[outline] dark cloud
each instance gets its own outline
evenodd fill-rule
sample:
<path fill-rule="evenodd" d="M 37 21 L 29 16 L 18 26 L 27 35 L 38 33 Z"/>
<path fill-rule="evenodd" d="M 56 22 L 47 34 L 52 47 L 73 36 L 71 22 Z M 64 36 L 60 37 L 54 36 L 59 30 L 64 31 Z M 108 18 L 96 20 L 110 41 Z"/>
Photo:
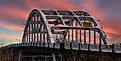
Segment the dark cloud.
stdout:
<path fill-rule="evenodd" d="M 26 8 L 26 4 L 25 4 L 24 0 L 0 0 L 0 6 L 3 7 L 7 7 L 12 6 L 22 8 Z"/>
<path fill-rule="evenodd" d="M 96 7 L 104 12 L 105 12 L 105 17 L 106 15 L 107 19 L 111 18 L 110 19 L 114 18 L 117 19 L 121 19 L 120 15 L 121 17 L 121 6 L 120 8 L 121 4 L 121 0 L 97 0 L 96 3 Z"/>
<path fill-rule="evenodd" d="M 97 0 L 96 2 L 96 6 L 100 8 L 104 8 L 105 11 L 106 8 L 115 9 L 113 8 L 118 8 L 121 4 L 121 0 Z"/>
<path fill-rule="evenodd" d="M 71 4 L 75 4 L 73 5 L 79 6 L 84 5 L 82 4 L 86 1 L 84 0 L 66 0 Z M 79 8 L 79 7 L 78 6 L 78 8 Z M 81 7 L 80 6 L 80 8 L 81 8 Z"/>

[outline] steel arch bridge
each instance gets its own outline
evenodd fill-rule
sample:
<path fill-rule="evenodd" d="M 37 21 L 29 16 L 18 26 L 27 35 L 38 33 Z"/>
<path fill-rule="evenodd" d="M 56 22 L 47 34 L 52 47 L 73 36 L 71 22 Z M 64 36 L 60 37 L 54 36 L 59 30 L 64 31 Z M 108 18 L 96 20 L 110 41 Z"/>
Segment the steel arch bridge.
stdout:
<path fill-rule="evenodd" d="M 121 61 L 121 43 L 113 43 L 112 45 L 108 44 L 108 42 L 105 33 L 102 28 L 98 22 L 93 16 L 88 13 L 84 11 L 78 11 L 60 10 L 40 10 L 34 9 L 29 15 L 26 23 L 23 35 L 22 42 L 22 43 L 8 45 L 1 48 L 0 49 L 0 61 L 41 61 Z"/>
<path fill-rule="evenodd" d="M 36 9 L 32 10 L 32 11 L 28 17 L 28 18 L 25 28 L 22 40 L 22 43 L 42 42 L 43 43 L 61 43 L 72 42 L 76 42 L 84 44 L 107 44 L 106 36 L 103 30 L 102 29 L 102 28 L 98 22 L 93 16 L 88 13 L 84 11 L 77 11 L 61 10 L 39 10 Z"/>

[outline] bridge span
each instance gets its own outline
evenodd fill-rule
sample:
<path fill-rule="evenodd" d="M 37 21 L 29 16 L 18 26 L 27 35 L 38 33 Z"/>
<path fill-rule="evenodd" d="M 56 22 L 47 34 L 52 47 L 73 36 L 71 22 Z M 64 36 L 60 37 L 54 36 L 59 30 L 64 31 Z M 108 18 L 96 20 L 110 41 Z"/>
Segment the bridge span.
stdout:
<path fill-rule="evenodd" d="M 22 43 L 8 45 L 0 48 L 0 61 L 121 61 L 121 44 L 119 43 L 115 43 L 111 44 L 107 43 L 111 41 L 107 40 L 106 35 L 97 19 L 96 19 L 91 15 L 88 13 L 84 11 L 78 11 L 60 10 L 40 10 L 34 9 L 30 14 L 28 17 L 25 27 L 22 39 Z"/>

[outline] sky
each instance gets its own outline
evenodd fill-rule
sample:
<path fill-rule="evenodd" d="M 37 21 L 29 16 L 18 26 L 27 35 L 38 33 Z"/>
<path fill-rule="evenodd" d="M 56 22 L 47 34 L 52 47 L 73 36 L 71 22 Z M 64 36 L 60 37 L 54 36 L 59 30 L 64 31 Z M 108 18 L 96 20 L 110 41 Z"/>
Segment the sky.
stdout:
<path fill-rule="evenodd" d="M 121 0 L 0 0 L 0 44 L 10 44 L 18 42 L 21 42 L 22 34 L 23 36 L 24 26 L 26 26 L 22 24 L 26 23 L 26 21 L 28 16 L 31 11 L 31 10 L 36 9 L 44 9 L 61 10 L 59 9 L 66 10 L 83 10 L 88 12 L 92 14 L 96 19 L 101 20 L 102 25 L 105 32 L 106 33 L 109 40 L 108 42 L 121 42 L 121 31 L 120 33 L 121 27 Z"/>

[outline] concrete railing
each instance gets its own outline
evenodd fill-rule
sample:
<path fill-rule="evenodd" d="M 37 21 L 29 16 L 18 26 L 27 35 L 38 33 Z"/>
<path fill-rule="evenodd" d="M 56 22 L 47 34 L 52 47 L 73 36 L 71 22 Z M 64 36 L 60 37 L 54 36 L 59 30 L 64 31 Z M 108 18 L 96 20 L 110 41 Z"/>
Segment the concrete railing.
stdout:
<path fill-rule="evenodd" d="M 99 51 L 99 45 L 97 44 L 90 44 L 89 48 L 91 52 L 92 51 Z"/>
<path fill-rule="evenodd" d="M 64 48 L 67 49 L 80 50 L 87 50 L 94 51 L 106 52 L 110 52 L 121 53 L 121 44 L 114 44 L 110 45 L 102 44 L 100 47 L 99 44 L 85 44 L 75 43 L 71 43 L 67 42 L 69 43 L 64 43 Z M 6 46 L 4 47 L 28 47 L 32 46 L 35 47 L 33 46 L 38 47 L 44 47 L 51 48 L 60 49 L 60 45 L 61 47 L 60 43 L 20 43 L 18 44 L 14 44 Z M 101 47 L 101 51 L 100 50 Z"/>
<path fill-rule="evenodd" d="M 121 44 L 114 44 L 114 51 L 117 53 L 121 53 Z"/>
<path fill-rule="evenodd" d="M 80 44 L 80 49 L 83 50 L 88 50 L 88 44 Z"/>
<path fill-rule="evenodd" d="M 112 47 L 114 46 L 110 45 L 101 45 L 101 48 L 102 52 L 112 52 Z"/>

